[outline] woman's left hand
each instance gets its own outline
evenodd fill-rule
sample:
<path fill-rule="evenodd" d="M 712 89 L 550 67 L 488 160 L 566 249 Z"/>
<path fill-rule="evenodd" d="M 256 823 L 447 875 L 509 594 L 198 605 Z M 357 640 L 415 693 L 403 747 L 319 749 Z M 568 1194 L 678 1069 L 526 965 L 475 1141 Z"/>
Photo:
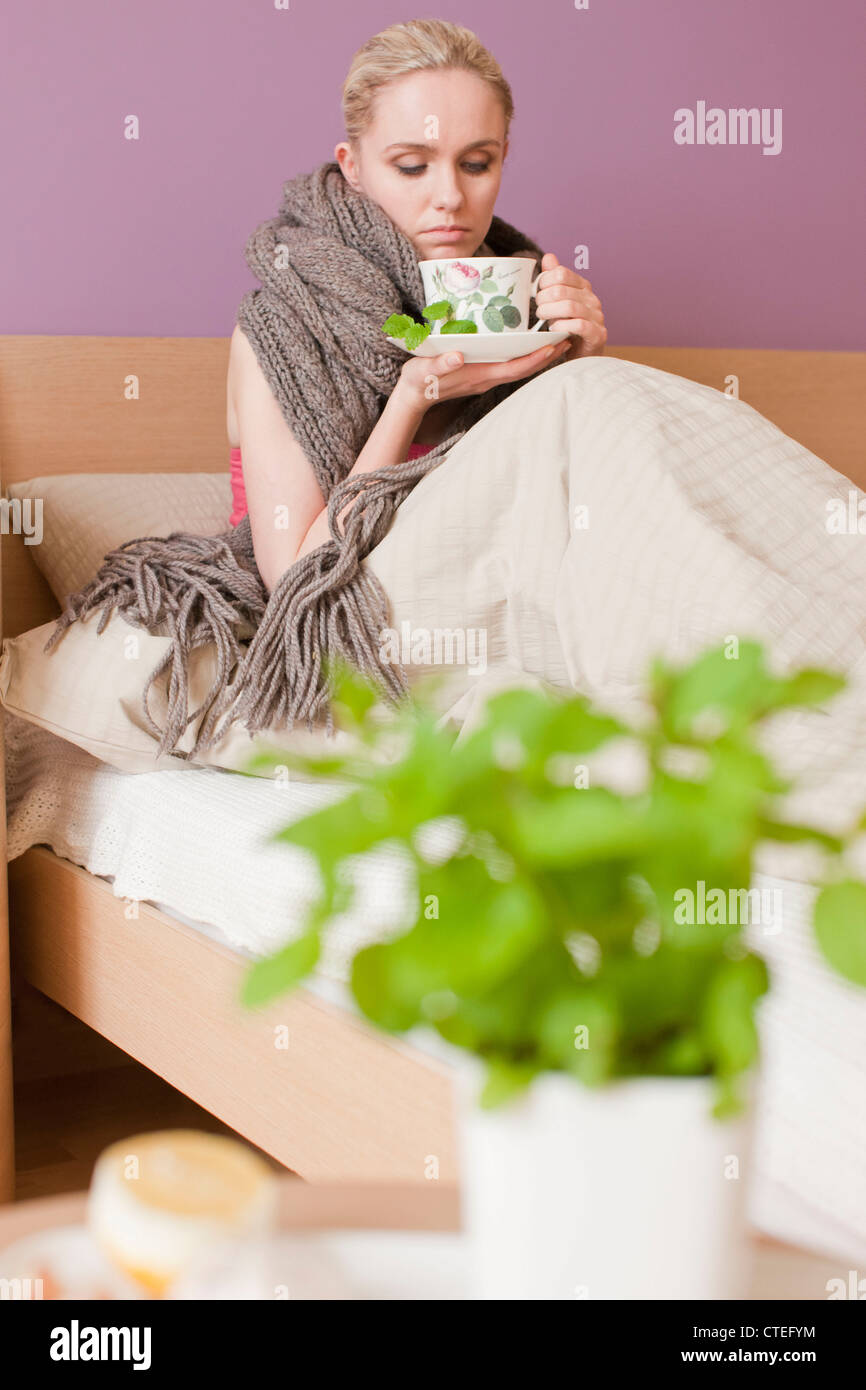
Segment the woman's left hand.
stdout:
<path fill-rule="evenodd" d="M 562 361 L 603 353 L 607 335 L 600 299 L 592 291 L 590 282 L 568 267 L 560 264 L 554 252 L 544 253 L 541 265 L 542 269 L 537 288 L 536 314 L 539 319 L 549 320 L 551 329 L 558 331 L 566 330 L 573 339 L 571 349 L 565 353 Z"/>

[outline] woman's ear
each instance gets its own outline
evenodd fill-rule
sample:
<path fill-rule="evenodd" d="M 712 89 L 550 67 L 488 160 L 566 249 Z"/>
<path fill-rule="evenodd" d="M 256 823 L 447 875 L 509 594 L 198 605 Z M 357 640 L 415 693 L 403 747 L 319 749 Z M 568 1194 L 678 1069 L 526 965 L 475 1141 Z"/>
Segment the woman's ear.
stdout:
<path fill-rule="evenodd" d="M 335 159 L 339 164 L 342 172 L 347 181 L 357 192 L 360 188 L 360 182 L 355 158 L 349 142 L 339 142 L 334 150 Z"/>

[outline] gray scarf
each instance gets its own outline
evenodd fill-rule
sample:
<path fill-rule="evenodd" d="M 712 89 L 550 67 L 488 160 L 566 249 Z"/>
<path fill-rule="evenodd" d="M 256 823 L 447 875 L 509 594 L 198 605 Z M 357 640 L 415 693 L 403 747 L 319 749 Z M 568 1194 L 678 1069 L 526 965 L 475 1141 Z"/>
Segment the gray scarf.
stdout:
<path fill-rule="evenodd" d="M 351 187 L 336 162 L 329 162 L 284 184 L 280 215 L 259 225 L 246 246 L 246 261 L 262 285 L 244 296 L 237 317 L 294 436 L 308 459 L 327 502 L 331 539 L 292 564 L 268 595 L 255 561 L 248 513 L 238 526 L 211 538 L 182 532 L 130 540 L 107 554 L 96 576 L 67 600 L 44 650 L 49 651 L 72 622 L 100 607 L 99 634 L 116 608 L 127 622 L 172 638 L 164 657 L 148 678 L 142 696 L 143 715 L 161 753 L 191 758 L 220 740 L 236 719 L 253 732 L 326 717 L 326 732 L 334 731 L 329 701 L 333 683 L 322 658 L 337 656 L 373 678 L 384 697 L 395 703 L 409 691 L 405 670 L 380 656 L 381 634 L 389 619 L 388 599 L 378 580 L 360 562 L 387 533 L 397 508 L 422 476 L 438 465 L 467 430 L 523 383 L 507 383 L 467 399 L 446 437 L 425 456 L 346 479 L 397 381 L 408 352 L 382 334 L 381 325 L 391 313 L 409 313 L 419 319 L 425 302 L 416 249 L 376 202 Z M 196 710 L 188 714 L 188 659 L 192 650 L 214 642 L 219 666 L 208 694 Z M 482 254 L 511 255 L 528 248 L 540 269 L 541 247 L 494 215 Z M 148 690 L 168 667 L 166 725 L 160 729 L 148 711 Z M 189 754 L 177 747 L 188 725 L 201 714 L 201 725 Z M 336 519 L 349 499 L 354 501 L 337 534 Z"/>

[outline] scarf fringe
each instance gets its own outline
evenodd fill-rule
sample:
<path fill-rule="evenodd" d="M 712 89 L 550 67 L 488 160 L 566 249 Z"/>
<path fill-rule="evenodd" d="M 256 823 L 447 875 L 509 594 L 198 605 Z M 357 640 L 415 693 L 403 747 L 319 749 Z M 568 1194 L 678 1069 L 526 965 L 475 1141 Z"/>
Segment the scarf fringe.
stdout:
<path fill-rule="evenodd" d="M 203 714 L 199 736 L 208 734 L 214 707 L 233 667 L 244 655 L 235 629 L 245 622 L 256 628 L 266 610 L 267 594 L 257 573 L 241 563 L 225 537 L 204 537 L 178 531 L 167 537 L 139 537 L 106 554 L 97 575 L 78 591 L 66 597 L 63 611 L 42 650 L 50 651 L 73 622 L 101 609 L 96 631 L 99 636 L 116 610 L 127 622 L 152 632 L 163 624 L 171 641 L 166 653 L 148 677 L 143 692 L 142 713 L 150 733 L 158 742 L 157 754 L 170 753 L 185 759 L 193 756 L 177 746 L 190 723 Z M 189 713 L 188 653 L 211 642 L 216 646 L 218 668 L 209 691 L 196 709 Z M 169 671 L 166 725 L 161 729 L 152 717 L 148 703 L 149 691 L 168 667 Z"/>

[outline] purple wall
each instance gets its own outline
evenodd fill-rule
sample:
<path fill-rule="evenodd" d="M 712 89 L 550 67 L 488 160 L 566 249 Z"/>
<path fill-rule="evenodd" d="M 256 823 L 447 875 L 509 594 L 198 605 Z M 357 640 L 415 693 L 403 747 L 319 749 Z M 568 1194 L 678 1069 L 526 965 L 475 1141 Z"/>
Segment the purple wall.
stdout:
<path fill-rule="evenodd" d="M 853 0 L 588 0 L 588 10 L 576 10 L 574 0 L 475 0 L 419 6 L 387 0 L 292 0 L 286 12 L 267 0 L 150 0 L 137 6 L 112 0 L 41 0 L 6 8 L 3 27 L 9 42 L 0 89 L 3 205 L 0 332 L 9 333 L 208 336 L 230 334 L 240 297 L 254 282 L 242 258 L 245 241 L 257 223 L 276 214 L 283 181 L 330 158 L 343 133 L 338 94 L 351 55 L 365 38 L 393 21 L 432 15 L 473 27 L 498 58 L 513 88 L 517 111 L 498 210 L 569 264 L 578 243 L 590 246 L 589 277 L 603 301 L 611 343 L 863 350 L 866 346 L 866 153 L 866 5 Z M 674 111 L 706 106 L 782 109 L 782 150 L 773 157 L 758 145 L 675 144 Z M 123 139 L 123 118 L 133 112 L 142 122 L 139 142 Z"/>

